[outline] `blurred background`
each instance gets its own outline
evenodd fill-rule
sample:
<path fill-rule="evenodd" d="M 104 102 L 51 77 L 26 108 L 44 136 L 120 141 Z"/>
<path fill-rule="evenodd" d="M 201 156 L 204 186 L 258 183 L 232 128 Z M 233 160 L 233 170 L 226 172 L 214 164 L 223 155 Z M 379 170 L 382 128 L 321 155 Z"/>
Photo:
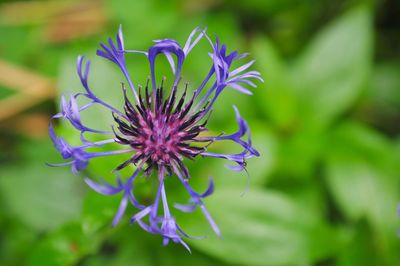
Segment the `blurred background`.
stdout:
<path fill-rule="evenodd" d="M 8 1 L 0 0 L 0 265 L 122 265 L 400 265 L 397 206 L 400 200 L 400 3 L 395 0 L 370 1 L 366 0 L 267 0 L 131 1 L 127 0 L 41 1 Z M 209 127 L 216 131 L 233 132 L 236 128 L 232 104 L 236 104 L 252 129 L 254 145 L 262 155 L 248 161 L 248 168 L 251 178 L 249 191 L 242 198 L 247 176 L 224 169 L 224 161 L 200 159 L 190 165 L 193 185 L 202 191 L 210 175 L 216 179 L 215 195 L 206 200 L 206 204 L 222 230 L 223 239 L 215 237 L 200 212 L 189 215 L 176 214 L 181 227 L 190 234 L 208 237 L 202 240 L 188 240 L 194 254 L 189 254 L 182 246 L 173 244 L 163 248 L 161 237 L 143 233 L 136 225 L 129 225 L 129 218 L 135 211 L 129 208 L 117 228 L 111 228 L 111 221 L 120 200 L 120 196 L 110 197 L 100 196 L 86 187 L 81 176 L 74 176 L 67 167 L 51 168 L 44 164 L 62 162 L 47 136 L 47 128 L 50 116 L 58 111 L 58 96 L 81 90 L 75 71 L 75 59 L 81 53 L 94 61 L 90 80 L 93 90 L 112 102 L 121 101 L 120 82 L 124 79 L 114 66 L 96 57 L 95 52 L 99 43 L 116 34 L 119 24 L 123 25 L 126 49 L 146 50 L 154 39 L 172 38 L 183 44 L 193 28 L 207 25 L 210 36 L 216 33 L 228 49 L 251 53 L 250 57 L 257 60 L 254 69 L 260 71 L 265 81 L 254 90 L 254 96 L 246 96 L 227 89 L 215 107 Z M 184 78 L 197 85 L 208 69 L 210 62 L 206 56 L 207 42 L 202 42 L 185 64 Z M 135 83 L 145 83 L 148 75 L 147 62 L 139 55 L 129 55 L 128 66 Z M 115 161 L 89 165 L 87 174 L 91 176 L 111 176 L 109 172 Z M 111 114 L 94 114 L 86 118 L 110 125 L 112 121 Z M 61 123 L 57 132 L 72 140 L 80 137 Z M 144 179 L 139 193 L 151 195 L 154 186 Z M 185 193 L 178 185 L 168 188 L 172 199 Z M 219 148 L 226 151 L 230 149 L 228 144 Z"/>

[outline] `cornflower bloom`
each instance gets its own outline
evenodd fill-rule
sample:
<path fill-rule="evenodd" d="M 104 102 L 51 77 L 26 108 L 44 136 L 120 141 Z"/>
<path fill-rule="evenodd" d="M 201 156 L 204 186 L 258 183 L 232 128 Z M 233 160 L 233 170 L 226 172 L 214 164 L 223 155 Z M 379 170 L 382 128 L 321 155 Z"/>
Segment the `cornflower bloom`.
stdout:
<path fill-rule="evenodd" d="M 208 131 L 206 125 L 214 103 L 223 90 L 229 87 L 245 94 L 251 94 L 247 87 L 256 87 L 252 80 L 262 80 L 259 72 L 249 70 L 254 61 L 249 62 L 231 70 L 233 62 L 243 58 L 248 54 L 227 53 L 226 46 L 221 44 L 217 37 L 214 43 L 200 27 L 192 31 L 183 48 L 174 40 L 169 39 L 157 40 L 147 51 L 125 50 L 121 26 L 115 40 L 109 38 L 108 45 L 102 43 L 97 55 L 114 63 L 123 74 L 129 86 L 128 92 L 122 83 L 124 101 L 123 111 L 109 104 L 96 96 L 89 85 L 90 62 L 80 55 L 77 60 L 77 72 L 84 91 L 66 98 L 61 97 L 61 111 L 52 119 L 65 119 L 80 133 L 81 145 L 72 146 L 63 138 L 56 135 L 52 122 L 49 126 L 49 134 L 56 148 L 67 162 L 53 165 L 71 165 L 74 174 L 84 170 L 93 158 L 128 153 L 130 158 L 116 166 L 114 170 L 117 176 L 116 185 L 112 185 L 105 182 L 99 183 L 87 177 L 84 179 L 88 186 L 99 193 L 107 196 L 122 194 L 121 202 L 112 223 L 113 227 L 118 224 L 129 203 L 139 211 L 131 217 L 131 223 L 136 223 L 147 232 L 163 236 L 164 246 L 171 241 L 182 244 L 190 251 L 189 246 L 181 239 L 189 236 L 180 228 L 170 210 L 164 184 L 167 177 L 176 176 L 190 195 L 190 204 L 174 204 L 175 208 L 184 212 L 191 212 L 199 207 L 215 233 L 220 237 L 220 231 L 204 204 L 203 199 L 213 194 L 214 186 L 212 178 L 205 192 L 199 193 L 193 190 L 189 184 L 190 175 L 184 159 L 194 159 L 199 156 L 219 158 L 235 163 L 228 168 L 237 171 L 245 170 L 247 158 L 260 155 L 252 146 L 250 130 L 246 122 L 241 116 L 238 110 L 234 105 L 238 130 L 228 135 L 207 136 L 203 133 Z M 187 83 L 182 94 L 178 97 L 178 90 L 182 66 L 189 54 L 201 39 L 205 39 L 211 46 L 210 56 L 212 64 L 204 80 L 188 98 Z M 142 54 L 147 58 L 150 69 L 150 76 L 144 90 L 134 86 L 126 66 L 126 56 L 129 52 Z M 150 176 L 154 172 L 158 173 L 158 188 L 153 204 L 147 205 L 139 202 L 133 192 L 135 179 L 140 175 Z M 115 122 L 108 132 L 83 125 L 81 113 L 95 105 L 106 108 Z M 166 56 L 174 76 L 172 85 L 168 92 L 164 89 L 163 81 L 157 84 L 155 70 L 156 66 L 155 62 L 158 55 Z M 242 151 L 236 154 L 222 154 L 207 151 L 208 145 L 218 141 L 230 141 L 240 146 Z M 119 172 L 128 166 L 136 169 L 124 181 Z M 92 149 L 106 146 L 119 147 L 114 150 L 99 152 Z M 84 136 L 88 133 L 96 134 L 101 141 L 90 141 Z M 86 99 L 87 103 L 79 107 L 78 98 Z M 130 100 L 133 95 L 134 101 Z"/>

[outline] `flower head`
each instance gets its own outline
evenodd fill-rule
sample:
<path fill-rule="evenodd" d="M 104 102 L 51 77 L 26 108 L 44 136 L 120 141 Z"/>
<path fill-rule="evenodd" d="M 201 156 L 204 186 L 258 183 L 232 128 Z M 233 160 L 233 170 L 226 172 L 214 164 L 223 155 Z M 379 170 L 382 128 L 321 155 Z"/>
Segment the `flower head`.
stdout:
<path fill-rule="evenodd" d="M 220 236 L 220 230 L 203 203 L 203 198 L 210 196 L 214 190 L 214 184 L 211 178 L 207 190 L 201 194 L 194 191 L 189 184 L 190 175 L 185 163 L 186 159 L 194 159 L 199 156 L 219 158 L 235 163 L 230 169 L 237 171 L 245 170 L 246 160 L 259 154 L 252 145 L 249 127 L 234 105 L 234 109 L 238 126 L 238 131 L 228 135 L 221 134 L 216 136 L 207 136 L 207 124 L 214 102 L 225 88 L 230 87 L 246 94 L 252 94 L 245 86 L 256 87 L 252 80 L 262 80 L 258 72 L 248 70 L 254 61 L 245 64 L 231 71 L 232 62 L 244 58 L 247 54 L 240 55 L 236 52 L 228 53 L 225 45 L 221 45 L 218 38 L 214 44 L 203 29 L 197 28 L 190 35 L 183 48 L 174 40 L 169 39 L 157 40 L 147 51 L 125 50 L 121 26 L 114 42 L 110 37 L 107 45 L 103 44 L 97 54 L 118 66 L 127 81 L 130 92 L 122 84 L 125 106 L 117 107 L 109 105 L 106 100 L 98 98 L 89 86 L 90 62 L 79 56 L 77 62 L 77 70 L 84 92 L 71 96 L 69 102 L 62 96 L 60 113 L 54 115 L 52 119 L 65 119 L 80 133 L 81 145 L 71 146 L 61 137 L 57 136 L 51 124 L 49 128 L 49 134 L 56 148 L 67 162 L 58 165 L 72 165 L 73 172 L 77 173 L 85 169 L 93 158 L 126 153 L 131 155 L 127 160 L 119 163 L 114 170 L 117 176 L 117 186 L 104 183 L 98 183 L 87 177 L 85 179 L 87 185 L 97 192 L 107 196 L 122 194 L 122 200 L 112 223 L 115 227 L 123 215 L 129 203 L 139 211 L 131 218 L 131 223 L 136 223 L 147 232 L 163 236 L 165 245 L 172 241 L 183 245 L 190 250 L 182 238 L 189 237 L 179 226 L 169 208 L 164 182 L 167 177 L 176 176 L 190 195 L 190 204 L 174 204 L 175 208 L 184 212 L 190 212 L 199 207 L 216 234 Z M 189 92 L 187 84 L 182 87 L 179 83 L 183 63 L 193 48 L 203 37 L 209 41 L 212 50 L 209 54 L 212 60 L 209 72 L 195 91 Z M 140 53 L 146 56 L 150 67 L 150 79 L 144 89 L 134 86 L 126 66 L 126 53 Z M 79 115 L 94 105 L 99 105 L 107 109 L 114 121 L 114 126 L 108 131 L 98 130 L 84 125 Z M 153 203 L 148 205 L 139 202 L 134 195 L 134 180 L 142 174 L 148 176 L 157 172 L 159 186 Z M 165 88 L 164 79 L 158 84 L 155 76 L 156 58 L 159 54 L 166 57 L 174 74 L 172 88 Z M 230 141 L 240 146 L 242 151 L 236 154 L 221 154 L 208 151 L 208 147 L 216 141 Z M 124 181 L 118 171 L 132 165 L 137 169 Z M 104 152 L 93 151 L 93 148 L 106 146 L 110 144 L 118 148 Z M 85 133 L 97 134 L 102 140 L 94 142 L 85 138 Z M 79 107 L 77 98 L 85 98 L 87 103 Z M 129 92 L 134 96 L 134 100 L 130 99 Z M 177 93 L 183 87 L 183 93 Z"/>

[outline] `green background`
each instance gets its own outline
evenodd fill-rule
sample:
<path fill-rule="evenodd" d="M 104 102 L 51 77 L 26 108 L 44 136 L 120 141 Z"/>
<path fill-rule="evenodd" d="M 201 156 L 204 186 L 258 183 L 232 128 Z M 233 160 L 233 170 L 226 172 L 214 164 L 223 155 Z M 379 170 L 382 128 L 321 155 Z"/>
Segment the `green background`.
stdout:
<path fill-rule="evenodd" d="M 194 187 L 200 191 L 205 188 L 209 176 L 213 176 L 216 183 L 215 193 L 204 201 L 222 231 L 222 239 L 215 237 L 201 213 L 177 214 L 177 221 L 188 233 L 207 237 L 201 240 L 188 240 L 193 254 L 189 254 L 182 246 L 173 244 L 163 247 L 161 237 L 146 234 L 135 225 L 129 225 L 129 218 L 136 210 L 129 208 L 118 227 L 111 228 L 111 220 L 119 204 L 120 196 L 108 197 L 99 195 L 87 188 L 81 176 L 74 176 L 68 168 L 49 168 L 44 162 L 62 162 L 46 135 L 33 137 L 27 132 L 16 131 L 9 126 L 14 117 L 0 123 L 0 265 L 122 265 L 390 265 L 400 265 L 397 206 L 400 201 L 400 8 L 397 1 L 262 0 L 140 1 L 117 0 L 101 2 L 107 19 L 104 27 L 94 34 L 59 43 L 46 42 L 41 31 L 45 22 L 40 15 L 17 25 L 0 24 L 0 58 L 55 79 L 58 95 L 82 90 L 76 77 L 75 58 L 82 53 L 94 62 L 90 80 L 94 91 L 116 105 L 122 103 L 120 82 L 124 79 L 114 66 L 95 56 L 98 44 L 115 35 L 119 24 L 123 25 L 126 49 L 146 50 L 154 39 L 174 38 L 182 45 L 193 28 L 207 25 L 209 36 L 217 34 L 230 51 L 251 52 L 250 58 L 257 60 L 253 68 L 261 73 L 265 83 L 259 83 L 252 97 L 227 89 L 217 102 L 209 127 L 214 132 L 234 132 L 236 126 L 232 104 L 237 105 L 252 130 L 254 146 L 261 152 L 261 157 L 249 159 L 248 166 L 251 179 L 248 193 L 241 197 L 246 185 L 246 175 L 225 170 L 223 160 L 205 158 L 189 164 Z M 196 86 L 210 69 L 207 42 L 202 42 L 185 64 L 182 76 Z M 127 63 L 135 84 L 144 84 L 149 73 L 145 58 L 140 55 L 127 55 Z M 104 176 L 112 182 L 110 171 L 119 161 L 109 158 L 91 164 L 86 174 L 96 177 Z M 25 112 L 51 115 L 57 111 L 59 96 Z M 106 126 L 112 123 L 112 115 L 95 111 L 84 117 L 85 121 Z M 167 183 L 167 192 L 171 201 L 183 199 L 184 191 L 172 176 Z M 143 195 L 154 195 L 155 180 L 141 179 L 136 190 Z M 80 136 L 62 124 L 56 131 L 71 140 L 77 140 Z M 228 142 L 216 147 L 221 151 L 232 151 Z M 5 98 L 10 90 L 0 86 L 0 99 Z M 0 8 L 9 2 L 1 1 Z"/>

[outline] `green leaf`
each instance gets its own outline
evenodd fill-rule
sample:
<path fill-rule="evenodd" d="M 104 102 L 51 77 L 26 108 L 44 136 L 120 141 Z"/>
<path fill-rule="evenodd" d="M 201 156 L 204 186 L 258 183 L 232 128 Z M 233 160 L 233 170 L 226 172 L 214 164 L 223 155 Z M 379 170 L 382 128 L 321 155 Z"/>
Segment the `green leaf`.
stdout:
<path fill-rule="evenodd" d="M 366 96 L 368 101 L 377 106 L 374 108 L 379 108 L 378 114 L 382 113 L 382 111 L 384 115 L 395 115 L 399 112 L 400 108 L 400 93 L 399 89 L 400 85 L 400 64 L 396 63 L 384 62 L 375 66 L 373 74 L 371 77 L 371 81 L 368 87 L 367 95 Z"/>
<path fill-rule="evenodd" d="M 99 194 L 93 190 L 89 190 L 84 200 L 83 205 L 83 212 L 81 222 L 82 222 L 83 230 L 88 233 L 93 233 L 105 228 L 111 226 L 112 220 L 115 215 L 123 195 L 119 194 L 112 196 L 106 196 Z M 127 220 L 129 215 L 125 215 L 123 220 Z"/>
<path fill-rule="evenodd" d="M 294 132 L 289 132 L 289 134 L 281 136 L 278 146 L 278 172 L 280 177 L 287 177 L 291 180 L 295 179 L 300 180 L 314 177 L 315 171 L 315 165 L 318 161 L 326 141 L 326 137 L 321 131 L 311 127 L 306 127 Z"/>
<path fill-rule="evenodd" d="M 307 47 L 294 66 L 293 71 L 293 83 L 298 90 L 298 94 L 302 101 L 302 110 L 304 119 L 307 119 L 309 123 L 319 125 L 327 125 L 336 117 L 349 108 L 354 101 L 360 94 L 364 82 L 370 72 L 373 48 L 372 20 L 371 11 L 365 7 L 360 7 L 352 10 L 331 24 L 316 36 Z"/>
<path fill-rule="evenodd" d="M 283 61 L 273 45 L 266 37 L 256 37 L 252 43 L 252 56 L 257 60 L 255 64 L 255 69 L 261 72 L 262 77 L 265 81 L 264 83 L 260 83 L 258 88 L 254 90 L 255 98 L 266 115 L 279 127 L 285 129 L 291 128 L 294 123 L 297 116 L 297 104 L 294 92 L 292 91 L 287 78 L 287 69 Z"/>
<path fill-rule="evenodd" d="M 349 218 L 353 220 L 357 220 L 365 216 L 377 227 L 383 228 L 386 225 L 393 225 L 394 220 L 393 217 L 396 207 L 397 201 L 397 188 L 393 186 L 395 184 L 386 173 L 364 162 L 357 159 L 352 160 L 348 158 L 337 158 L 330 161 L 328 168 L 328 182 L 331 190 L 340 207 Z"/>
<path fill-rule="evenodd" d="M 332 147 L 328 152 L 328 162 L 327 173 L 328 183 L 339 205 L 349 218 L 355 220 L 365 216 L 378 227 L 381 227 L 393 220 L 391 212 L 396 209 L 396 195 L 398 191 L 396 186 L 399 182 L 396 177 L 395 166 L 395 151 L 391 146 L 389 140 L 379 133 L 360 124 L 348 122 L 341 125 L 337 130 L 332 133 L 331 140 Z"/>
<path fill-rule="evenodd" d="M 349 232 L 352 234 L 350 241 L 348 243 L 338 255 L 336 265 L 341 266 L 366 265 L 386 265 L 383 261 L 379 261 L 379 254 L 376 254 L 376 250 L 374 250 L 374 244 L 371 240 L 371 231 L 367 224 L 364 221 L 357 224 L 357 226 L 353 232 Z"/>
<path fill-rule="evenodd" d="M 226 188 L 221 188 L 216 192 L 206 205 L 222 232 L 222 239 L 212 237 L 202 240 L 190 241 L 191 245 L 208 254 L 226 262 L 243 265 L 298 265 L 307 264 L 311 261 L 319 259 L 329 252 L 325 249 L 336 248 L 336 240 L 331 230 L 327 227 L 310 211 L 284 195 L 277 192 L 252 189 L 243 197 L 239 196 L 242 190 Z M 203 234 L 207 224 L 204 217 L 195 218 L 187 218 L 182 226 L 188 233 L 196 235 Z"/>
<path fill-rule="evenodd" d="M 31 247 L 36 243 L 37 237 L 37 233 L 17 220 L 15 219 L 9 219 L 8 223 L 0 223 L 0 227 L 7 229 L 2 231 L 0 242 L 0 261 L 2 265 L 24 265 L 25 259 L 27 254 L 31 251 Z"/>
<path fill-rule="evenodd" d="M 395 152 L 389 140 L 379 133 L 362 125 L 348 122 L 342 125 L 333 133 L 327 161 L 326 175 L 328 186 L 336 203 L 347 219 L 354 223 L 365 218 L 373 228 L 374 238 L 377 243 L 376 248 L 377 254 L 381 254 L 384 260 L 388 261 L 389 265 L 393 265 L 394 252 L 399 246 L 396 237 L 396 231 L 398 227 L 398 221 L 396 217 L 396 210 L 398 202 L 399 184 Z"/>
<path fill-rule="evenodd" d="M 82 226 L 78 223 L 71 223 L 45 237 L 33 247 L 32 252 L 28 258 L 28 261 L 26 265 L 32 266 L 43 265 L 77 265 L 77 262 L 84 256 L 94 252 L 98 247 L 99 243 L 99 236 L 87 234 L 82 230 Z"/>
<path fill-rule="evenodd" d="M 24 147 L 29 149 L 26 151 L 31 159 L 22 160 L 22 163 L 0 169 L 0 192 L 5 203 L 6 212 L 15 217 L 28 226 L 37 230 L 48 230 L 59 226 L 78 217 L 81 209 L 82 187 L 82 183 L 79 178 L 70 173 L 69 167 L 59 168 L 52 168 L 44 164 L 47 162 L 54 162 L 52 158 L 57 158 L 56 152 L 49 141 L 44 142 L 32 143 L 25 143 Z"/>

